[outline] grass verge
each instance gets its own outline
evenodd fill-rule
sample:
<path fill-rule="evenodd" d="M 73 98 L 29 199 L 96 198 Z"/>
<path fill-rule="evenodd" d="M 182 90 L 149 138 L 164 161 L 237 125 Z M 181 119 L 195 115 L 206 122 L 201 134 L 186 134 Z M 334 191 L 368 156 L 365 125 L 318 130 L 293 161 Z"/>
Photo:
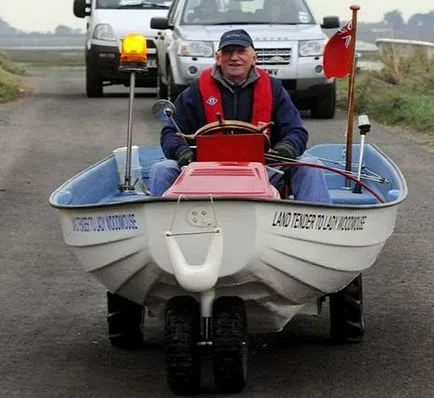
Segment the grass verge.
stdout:
<path fill-rule="evenodd" d="M 19 75 L 26 75 L 28 70 L 34 70 L 39 68 L 52 67 L 80 67 L 84 66 L 84 54 L 83 50 L 32 50 L 8 49 L 0 53 L 0 103 L 10 102 L 17 98 L 22 93 L 21 84 L 19 80 Z"/>
<path fill-rule="evenodd" d="M 434 70 L 428 59 L 420 58 L 394 59 L 390 57 L 381 59 L 381 61 L 385 66 L 381 71 L 362 71 L 357 74 L 356 79 L 355 104 L 355 112 L 359 114 L 367 114 L 371 119 L 384 124 L 394 126 L 402 126 L 417 132 L 427 133 L 434 136 Z M 348 79 L 339 79 L 338 84 L 338 106 L 347 109 Z"/>
<path fill-rule="evenodd" d="M 23 69 L 13 64 L 5 53 L 0 52 L 0 103 L 10 102 L 17 98 L 21 92 L 21 84 L 16 75 L 21 75 L 25 73 Z"/>
<path fill-rule="evenodd" d="M 40 67 L 44 66 L 51 67 L 77 67 L 85 65 L 84 50 L 31 50 L 9 49 L 4 51 L 8 58 L 16 64 L 22 65 L 25 69 L 26 66 L 35 67 Z"/>

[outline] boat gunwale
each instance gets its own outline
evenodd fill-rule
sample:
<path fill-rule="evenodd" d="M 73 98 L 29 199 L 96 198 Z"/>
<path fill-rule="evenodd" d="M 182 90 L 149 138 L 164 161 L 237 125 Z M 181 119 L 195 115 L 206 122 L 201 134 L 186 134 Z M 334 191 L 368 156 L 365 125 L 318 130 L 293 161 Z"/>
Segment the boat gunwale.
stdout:
<path fill-rule="evenodd" d="M 59 209 L 71 210 L 86 209 L 94 209 L 129 206 L 142 203 L 171 202 L 183 201 L 196 202 L 210 201 L 210 197 L 215 202 L 224 202 L 228 201 L 269 204 L 289 204 L 293 206 L 304 206 L 321 208 L 358 209 L 368 209 L 389 207 L 398 205 L 406 199 L 408 195 L 408 187 L 405 178 L 403 174 L 395 162 L 379 148 L 376 144 L 369 143 L 380 155 L 384 157 L 399 177 L 399 183 L 401 190 L 400 196 L 394 200 L 389 202 L 368 204 L 342 204 L 314 202 L 310 202 L 291 199 L 258 198 L 222 195 L 214 196 L 210 195 L 194 196 L 162 197 L 157 197 L 145 196 L 142 200 L 141 196 L 136 199 L 129 198 L 123 201 L 102 202 L 89 204 L 73 204 L 71 205 L 55 203 L 54 198 L 66 186 L 73 181 L 77 180 L 81 175 L 114 157 L 115 155 L 111 154 L 83 170 L 70 178 L 55 190 L 49 197 L 49 204 L 53 207 Z M 315 147 L 330 145 L 329 143 L 315 145 Z M 340 143 L 330 143 L 332 144 L 342 145 Z"/>

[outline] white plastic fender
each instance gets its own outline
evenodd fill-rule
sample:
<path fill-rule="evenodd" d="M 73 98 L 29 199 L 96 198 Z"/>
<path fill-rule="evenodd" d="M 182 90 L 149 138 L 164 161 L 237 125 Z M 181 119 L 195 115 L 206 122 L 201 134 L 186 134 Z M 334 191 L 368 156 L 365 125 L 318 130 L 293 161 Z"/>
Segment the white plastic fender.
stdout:
<path fill-rule="evenodd" d="M 205 292 L 213 288 L 217 282 L 223 256 L 223 231 L 219 228 L 215 228 L 205 261 L 201 264 L 197 265 L 188 264 L 181 249 L 176 241 L 175 236 L 169 231 L 165 231 L 166 239 L 166 245 L 173 270 L 178 283 L 187 291 L 200 293 Z"/>

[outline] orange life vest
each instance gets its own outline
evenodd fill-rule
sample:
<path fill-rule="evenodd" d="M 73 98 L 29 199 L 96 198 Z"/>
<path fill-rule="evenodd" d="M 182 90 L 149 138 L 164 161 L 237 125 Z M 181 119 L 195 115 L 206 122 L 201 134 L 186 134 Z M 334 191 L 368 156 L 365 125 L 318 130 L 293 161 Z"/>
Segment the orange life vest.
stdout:
<path fill-rule="evenodd" d="M 267 72 L 259 68 L 256 69 L 260 77 L 254 84 L 253 105 L 251 120 L 250 122 L 255 125 L 265 124 L 271 121 L 273 100 L 272 95 L 271 79 Z M 217 112 L 224 116 L 221 93 L 216 81 L 211 74 L 213 69 L 209 68 L 209 69 L 204 70 L 199 78 L 199 89 L 203 102 L 205 112 L 206 122 L 209 123 L 217 121 Z"/>

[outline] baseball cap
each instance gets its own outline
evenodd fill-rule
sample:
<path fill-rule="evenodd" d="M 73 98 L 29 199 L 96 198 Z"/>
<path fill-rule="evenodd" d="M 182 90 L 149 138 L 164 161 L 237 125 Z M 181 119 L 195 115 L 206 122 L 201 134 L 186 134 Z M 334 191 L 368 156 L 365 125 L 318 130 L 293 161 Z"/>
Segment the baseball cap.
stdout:
<path fill-rule="evenodd" d="M 242 29 L 234 29 L 236 30 L 231 30 L 224 33 L 221 37 L 218 49 L 220 50 L 225 47 L 230 46 L 240 46 L 246 48 L 250 46 L 254 48 L 252 39 L 246 31 Z"/>

